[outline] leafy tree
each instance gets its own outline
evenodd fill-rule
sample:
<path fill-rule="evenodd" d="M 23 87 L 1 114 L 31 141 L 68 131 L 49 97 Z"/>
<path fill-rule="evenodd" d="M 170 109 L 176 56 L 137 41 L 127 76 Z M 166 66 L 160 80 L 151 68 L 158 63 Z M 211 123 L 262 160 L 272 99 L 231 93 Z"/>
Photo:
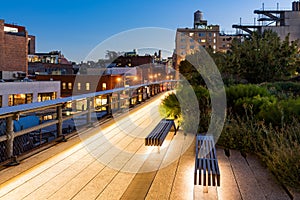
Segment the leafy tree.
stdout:
<path fill-rule="evenodd" d="M 265 30 L 262 35 L 257 32 L 253 33 L 252 37 L 247 38 L 243 41 L 234 40 L 232 44 L 231 53 L 227 56 L 228 70 L 233 74 L 252 83 L 270 82 L 279 80 L 283 80 L 289 78 L 297 69 L 296 65 L 298 49 L 297 46 L 297 42 L 289 42 L 289 34 L 282 42 L 279 36 L 274 32 L 270 30 Z"/>

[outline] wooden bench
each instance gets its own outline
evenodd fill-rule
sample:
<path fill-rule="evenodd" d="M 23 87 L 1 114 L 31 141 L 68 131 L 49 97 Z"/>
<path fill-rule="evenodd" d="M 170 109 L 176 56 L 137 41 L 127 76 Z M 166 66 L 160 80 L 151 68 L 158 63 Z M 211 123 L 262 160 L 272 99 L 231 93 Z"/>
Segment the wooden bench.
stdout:
<path fill-rule="evenodd" d="M 206 187 L 207 188 L 203 191 L 205 192 L 209 191 L 208 190 L 207 186 L 220 186 L 220 174 L 214 141 L 213 136 L 205 135 L 197 135 L 196 138 L 196 149 L 195 162 L 194 181 L 194 185 L 202 185 Z"/>
<path fill-rule="evenodd" d="M 170 130 L 172 127 L 173 126 L 175 130 L 175 134 L 174 135 L 176 134 L 176 127 L 174 121 L 175 120 L 166 119 L 162 119 L 158 124 L 145 139 L 145 146 L 161 146 Z"/>

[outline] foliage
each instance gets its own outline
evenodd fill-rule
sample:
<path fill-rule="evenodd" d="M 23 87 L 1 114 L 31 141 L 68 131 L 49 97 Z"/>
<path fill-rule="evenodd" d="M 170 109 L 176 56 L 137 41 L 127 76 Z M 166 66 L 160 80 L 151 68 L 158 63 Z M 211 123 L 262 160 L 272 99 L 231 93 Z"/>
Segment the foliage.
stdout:
<path fill-rule="evenodd" d="M 294 74 L 297 68 L 296 63 L 298 50 L 297 46 L 297 42 L 289 42 L 289 34 L 282 42 L 276 32 L 269 30 L 265 30 L 262 35 L 255 31 L 251 37 L 247 38 L 242 42 L 238 40 L 234 40 L 232 44 L 231 53 L 227 57 L 227 69 L 232 75 L 236 75 L 242 79 L 246 79 L 248 82 L 253 83 L 270 82 L 278 80 L 283 80 L 290 77 Z"/>
<path fill-rule="evenodd" d="M 267 126 L 262 122 L 252 117 L 251 115 L 247 116 L 247 120 L 230 115 L 227 119 L 227 122 L 219 139 L 217 144 L 229 149 L 236 149 L 245 152 L 254 153 L 258 155 L 268 168 L 278 179 L 281 183 L 294 188 L 300 190 L 300 124 L 295 119 L 287 125 L 285 125 L 281 128 L 275 128 L 272 126 Z"/>
<path fill-rule="evenodd" d="M 272 83 L 267 83 L 259 84 L 262 86 L 266 88 L 267 88 L 270 93 L 271 94 L 276 96 L 281 99 L 286 99 L 292 97 L 290 98 L 296 97 L 300 95 L 300 83 L 294 82 L 274 82 Z"/>
<path fill-rule="evenodd" d="M 160 113 L 164 118 L 168 118 L 177 119 L 181 118 L 181 108 L 179 104 L 179 102 L 177 98 L 175 93 L 171 93 L 163 99 L 160 108 Z"/>
<path fill-rule="evenodd" d="M 237 85 L 233 85 L 229 87 L 226 88 L 227 103 L 228 107 L 234 107 L 234 106 L 238 100 L 239 101 L 240 99 L 249 98 L 256 97 L 254 96 L 266 97 L 270 96 L 270 94 L 266 88 L 260 87 L 256 85 L 249 84 L 245 85 L 243 84 L 239 84 Z"/>
<path fill-rule="evenodd" d="M 283 129 L 275 130 L 271 128 L 269 133 L 263 142 L 263 150 L 258 153 L 271 172 L 278 178 L 280 182 L 286 185 L 294 188 L 300 190 L 300 129 L 299 122 L 295 121 L 291 125 L 285 126 Z"/>

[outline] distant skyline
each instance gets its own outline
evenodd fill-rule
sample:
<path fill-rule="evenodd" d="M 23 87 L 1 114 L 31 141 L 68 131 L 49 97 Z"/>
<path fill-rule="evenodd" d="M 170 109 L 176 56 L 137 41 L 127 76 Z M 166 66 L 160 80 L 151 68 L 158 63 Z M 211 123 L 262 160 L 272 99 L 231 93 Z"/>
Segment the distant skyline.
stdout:
<path fill-rule="evenodd" d="M 79 62 L 85 59 L 88 55 L 98 44 L 115 35 L 125 31 L 147 27 L 154 27 L 176 31 L 177 28 L 193 27 L 193 13 L 197 10 L 203 11 L 204 20 L 208 20 L 208 24 L 216 24 L 220 25 L 220 30 L 233 33 L 235 30 L 231 28 L 232 24 L 238 24 L 241 16 L 243 24 L 251 24 L 257 16 L 253 14 L 253 10 L 262 8 L 263 2 L 265 9 L 276 8 L 279 2 L 279 9 L 291 9 L 291 5 L 293 1 L 281 0 L 276 1 L 270 0 L 250 0 L 246 1 L 236 0 L 225 1 L 215 0 L 162 0 L 143 1 L 133 0 L 129 1 L 123 0 L 116 1 L 86 0 L 67 0 L 33 1 L 35 0 L 21 1 L 16 0 L 1 2 L 0 13 L 0 19 L 4 19 L 6 23 L 12 23 L 27 27 L 29 34 L 36 36 L 36 48 L 37 52 L 47 52 L 60 49 L 66 58 L 72 61 Z M 169 43 L 175 41 L 175 38 L 170 38 Z"/>

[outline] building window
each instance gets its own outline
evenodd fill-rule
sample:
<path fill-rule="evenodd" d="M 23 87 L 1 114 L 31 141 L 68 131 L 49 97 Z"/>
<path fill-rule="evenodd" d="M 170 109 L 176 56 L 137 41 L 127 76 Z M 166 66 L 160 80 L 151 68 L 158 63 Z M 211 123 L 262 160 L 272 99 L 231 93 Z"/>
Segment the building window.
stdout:
<path fill-rule="evenodd" d="M 207 41 L 205 39 L 201 39 L 200 42 L 205 43 Z"/>
<path fill-rule="evenodd" d="M 102 83 L 102 90 L 106 90 L 107 88 L 107 84 L 106 83 Z"/>
<path fill-rule="evenodd" d="M 216 43 L 216 39 L 213 39 L 213 42 Z"/>
<path fill-rule="evenodd" d="M 186 47 L 186 45 L 181 45 L 180 47 L 181 49 L 185 49 Z"/>
<path fill-rule="evenodd" d="M 212 33 L 209 33 L 209 37 L 212 37 Z"/>
<path fill-rule="evenodd" d="M 203 32 L 201 32 L 197 35 L 199 35 L 199 37 L 205 37 L 206 34 Z"/>
<path fill-rule="evenodd" d="M 49 100 L 53 100 L 57 98 L 56 96 L 57 96 L 56 92 L 51 92 L 49 93 L 39 93 L 38 96 L 38 102 L 46 101 Z"/>
<path fill-rule="evenodd" d="M 71 90 L 72 90 L 72 83 L 70 81 L 68 84 L 68 89 Z"/>
<path fill-rule="evenodd" d="M 77 83 L 77 88 L 79 92 L 81 89 L 81 83 Z"/>
<path fill-rule="evenodd" d="M 189 34 L 190 37 L 194 36 L 194 34 L 195 33 L 191 32 Z"/>
<path fill-rule="evenodd" d="M 11 94 L 10 96 L 9 94 L 9 99 L 8 106 L 13 106 L 17 105 L 26 104 L 32 103 L 32 102 L 33 95 L 31 94 Z"/>
<path fill-rule="evenodd" d="M 192 45 L 191 44 L 190 49 L 194 49 L 194 45 Z"/>
<path fill-rule="evenodd" d="M 62 84 L 62 90 L 65 90 L 66 88 L 66 83 L 64 81 Z"/>
<path fill-rule="evenodd" d="M 190 39 L 190 43 L 193 43 L 195 41 L 192 39 Z"/>
<path fill-rule="evenodd" d="M 213 45 L 213 49 L 215 50 L 216 49 L 216 45 Z"/>
<path fill-rule="evenodd" d="M 214 33 L 214 37 L 216 37 L 216 33 Z"/>
<path fill-rule="evenodd" d="M 182 43 L 185 43 L 186 41 L 185 37 L 184 39 L 183 37 L 181 40 Z"/>
<path fill-rule="evenodd" d="M 86 90 L 89 91 L 90 89 L 90 83 L 87 82 L 86 85 Z"/>

